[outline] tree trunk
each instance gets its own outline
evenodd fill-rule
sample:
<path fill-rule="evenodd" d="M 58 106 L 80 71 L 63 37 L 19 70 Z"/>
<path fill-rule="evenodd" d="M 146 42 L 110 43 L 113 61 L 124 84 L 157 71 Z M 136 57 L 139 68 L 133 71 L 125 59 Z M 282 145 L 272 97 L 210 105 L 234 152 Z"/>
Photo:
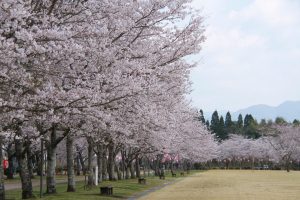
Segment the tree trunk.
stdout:
<path fill-rule="evenodd" d="M 115 145 L 112 143 L 110 143 L 108 147 L 108 170 L 109 180 L 115 180 L 114 171 L 115 155 L 114 157 L 115 151 L 114 153 L 115 149 Z"/>
<path fill-rule="evenodd" d="M 83 172 L 83 175 L 86 175 L 86 169 L 83 157 L 81 152 L 78 152 L 78 158 L 80 162 L 81 167 Z"/>
<path fill-rule="evenodd" d="M 36 156 L 36 160 L 37 164 L 36 162 L 37 170 L 37 175 L 40 176 L 41 176 L 42 167 L 41 156 L 44 156 L 40 154 L 42 153 L 40 152 L 34 156 Z"/>
<path fill-rule="evenodd" d="M 160 175 L 159 162 L 158 156 L 157 158 L 154 162 L 155 170 L 154 168 L 155 172 L 155 176 L 159 176 Z"/>
<path fill-rule="evenodd" d="M 88 138 L 88 184 L 89 186 L 93 186 L 95 182 L 94 181 L 93 165 L 92 165 L 94 153 L 93 149 L 94 147 L 93 143 L 92 138 Z"/>
<path fill-rule="evenodd" d="M 31 198 L 33 197 L 32 190 L 32 184 L 30 175 L 27 167 L 27 163 L 23 153 L 23 141 L 21 140 L 16 140 L 15 143 L 16 152 L 16 156 L 18 161 L 19 167 L 19 172 L 21 180 L 22 188 L 22 199 L 26 199 Z"/>
<path fill-rule="evenodd" d="M 134 163 L 133 160 L 130 164 L 130 167 L 131 179 L 135 179 L 136 178 L 135 174 L 135 170 Z"/>
<path fill-rule="evenodd" d="M 72 136 L 68 135 L 67 138 L 66 144 L 67 156 L 67 167 L 68 183 L 67 192 L 75 192 L 75 182 L 74 165 L 74 158 L 73 145 L 74 141 Z"/>
<path fill-rule="evenodd" d="M 170 166 L 171 173 L 174 174 L 173 165 L 173 159 L 171 159 Z"/>
<path fill-rule="evenodd" d="M 102 178 L 103 180 L 107 180 L 107 149 L 104 145 L 103 147 L 103 151 L 102 162 Z"/>
<path fill-rule="evenodd" d="M 34 178 L 33 169 L 33 162 L 31 150 L 28 148 L 27 151 L 27 162 L 29 174 L 31 178 Z"/>
<path fill-rule="evenodd" d="M 136 176 L 137 178 L 141 178 L 140 171 L 140 165 L 138 156 L 136 156 L 135 162 L 136 172 Z"/>
<path fill-rule="evenodd" d="M 229 162 L 231 162 L 227 160 L 225 161 L 226 167 L 227 171 L 229 168 Z"/>
<path fill-rule="evenodd" d="M 290 160 L 288 160 L 290 159 L 286 160 L 286 171 L 289 172 L 290 172 Z"/>
<path fill-rule="evenodd" d="M 98 144 L 97 147 L 97 157 L 98 173 L 98 183 L 101 183 L 103 181 L 102 178 L 103 173 L 102 170 L 103 168 L 102 163 L 103 157 L 102 159 L 103 155 L 103 146 L 102 144 Z"/>
<path fill-rule="evenodd" d="M 55 175 L 56 161 L 56 147 L 55 147 L 50 144 L 48 148 L 47 149 L 47 176 L 46 180 L 47 184 L 47 193 L 50 194 L 56 193 L 56 179 Z"/>
<path fill-rule="evenodd" d="M 130 175 L 129 168 L 130 168 L 127 164 L 125 167 L 125 179 L 129 179 Z"/>
<path fill-rule="evenodd" d="M 115 164 L 116 173 L 117 171 L 117 176 L 118 180 L 122 180 L 122 174 L 120 168 L 120 164 L 116 162 L 115 162 L 114 166 Z"/>
<path fill-rule="evenodd" d="M 46 181 L 47 185 L 47 189 L 46 193 L 48 194 L 52 194 L 56 193 L 56 179 L 55 175 L 56 161 L 56 129 L 54 126 L 51 132 L 50 141 L 46 146 L 47 148 L 47 176 Z"/>
<path fill-rule="evenodd" d="M 125 173 L 125 177 L 123 178 L 128 179 L 130 178 L 130 172 L 129 170 L 130 166 L 130 162 L 131 162 L 129 158 L 129 152 L 128 152 L 124 149 L 122 152 L 122 162 L 123 166 L 122 166 Z"/>
<path fill-rule="evenodd" d="M 151 163 L 149 158 L 148 160 L 147 158 L 147 166 L 148 170 L 147 175 L 150 176 Z"/>
<path fill-rule="evenodd" d="M 5 194 L 4 179 L 3 161 L 2 146 L 2 139 L 0 135 L 0 199 L 2 200 L 2 199 L 4 200 L 5 198 Z"/>
<path fill-rule="evenodd" d="M 7 179 L 13 179 L 14 177 L 14 164 L 13 160 L 14 156 L 14 152 L 12 147 L 12 143 L 10 143 L 7 149 L 8 159 L 9 166 L 8 167 L 6 175 L 7 175 Z"/>
<path fill-rule="evenodd" d="M 76 160 L 76 175 L 79 176 L 80 176 L 81 173 L 79 172 L 81 171 L 80 168 L 80 161 L 79 156 L 77 153 Z"/>
<path fill-rule="evenodd" d="M 121 163 L 122 171 L 122 179 L 125 179 L 125 151 L 123 150 L 121 150 L 121 155 L 122 159 Z"/>

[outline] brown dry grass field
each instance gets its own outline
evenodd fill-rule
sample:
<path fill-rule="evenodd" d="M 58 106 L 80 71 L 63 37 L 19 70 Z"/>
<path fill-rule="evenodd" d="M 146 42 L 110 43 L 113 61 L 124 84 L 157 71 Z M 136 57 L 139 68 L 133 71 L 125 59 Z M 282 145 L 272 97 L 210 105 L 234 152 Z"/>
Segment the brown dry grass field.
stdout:
<path fill-rule="evenodd" d="M 275 171 L 229 170 L 209 170 L 211 171 L 200 172 L 188 177 L 181 179 L 173 184 L 149 194 L 140 198 L 140 200 L 208 200 L 300 200 L 300 172 L 296 171 L 287 172 L 285 171 Z"/>

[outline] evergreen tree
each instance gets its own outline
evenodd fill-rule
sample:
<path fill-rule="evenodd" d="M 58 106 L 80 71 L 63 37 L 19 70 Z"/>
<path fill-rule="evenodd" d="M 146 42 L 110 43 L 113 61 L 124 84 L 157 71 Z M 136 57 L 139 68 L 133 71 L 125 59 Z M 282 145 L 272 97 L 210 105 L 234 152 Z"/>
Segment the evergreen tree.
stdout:
<path fill-rule="evenodd" d="M 256 120 L 255 120 L 251 114 L 247 114 L 245 117 L 244 122 L 244 126 L 243 130 L 244 136 L 245 134 L 248 138 L 252 138 L 256 139 L 260 137 L 260 134 L 258 130 L 258 124 Z"/>
<path fill-rule="evenodd" d="M 205 124 L 205 120 L 204 116 L 203 111 L 204 110 L 200 109 L 200 111 L 199 115 L 200 113 L 199 117 L 199 121 L 200 121 L 204 124 Z"/>
<path fill-rule="evenodd" d="M 267 122 L 268 127 L 269 126 L 272 126 L 273 124 L 272 118 L 271 120 L 270 118 Z"/>
<path fill-rule="evenodd" d="M 252 115 L 250 114 L 246 114 L 245 118 L 244 119 L 244 127 L 246 127 L 250 126 L 251 123 L 254 122 L 254 119 Z"/>
<path fill-rule="evenodd" d="M 237 125 L 239 129 L 243 128 L 243 118 L 241 114 L 239 114 L 238 118 Z"/>
<path fill-rule="evenodd" d="M 225 130 L 225 124 L 223 116 L 220 117 L 220 119 L 217 111 L 215 111 L 212 115 L 210 127 L 210 130 L 214 133 L 215 133 L 216 136 L 219 140 L 223 140 L 227 138 L 228 136 L 228 135 Z"/>
<path fill-rule="evenodd" d="M 212 132 L 217 134 L 219 127 L 220 122 L 218 112 L 216 111 L 214 111 L 212 115 L 210 126 L 210 129 Z"/>
<path fill-rule="evenodd" d="M 225 124 L 223 116 L 220 117 L 219 128 L 223 128 L 224 129 L 225 128 Z"/>
<path fill-rule="evenodd" d="M 243 134 L 243 117 L 240 113 L 238 116 L 238 120 L 237 121 L 232 124 L 234 124 L 233 129 L 233 133 L 239 134 Z"/>
<path fill-rule="evenodd" d="M 206 123 L 205 123 L 207 127 L 207 129 L 210 129 L 210 125 L 209 120 L 206 120 Z"/>
<path fill-rule="evenodd" d="M 234 125 L 232 121 L 230 112 L 228 111 L 225 118 L 225 130 L 227 134 L 232 133 L 234 128 L 233 125 Z"/>
<path fill-rule="evenodd" d="M 276 124 L 280 125 L 287 124 L 286 120 L 282 117 L 276 117 L 275 122 Z"/>
<path fill-rule="evenodd" d="M 260 126 L 266 126 L 267 124 L 267 123 L 266 119 L 261 119 Z"/>
<path fill-rule="evenodd" d="M 300 121 L 296 119 L 293 121 L 293 125 L 296 126 L 300 126 Z"/>
<path fill-rule="evenodd" d="M 223 116 L 221 116 L 220 119 L 218 130 L 216 134 L 220 140 L 223 140 L 228 138 L 228 134 L 225 129 L 225 125 Z"/>

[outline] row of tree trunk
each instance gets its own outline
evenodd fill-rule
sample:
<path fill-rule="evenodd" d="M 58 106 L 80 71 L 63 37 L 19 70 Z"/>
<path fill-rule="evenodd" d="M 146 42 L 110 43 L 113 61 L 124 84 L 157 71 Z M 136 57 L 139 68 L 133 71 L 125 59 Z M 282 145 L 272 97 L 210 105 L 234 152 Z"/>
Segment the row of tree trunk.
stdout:
<path fill-rule="evenodd" d="M 119 180 L 123 178 L 122 173 L 126 173 L 125 179 L 132 178 L 140 177 L 140 166 L 138 156 L 134 159 L 128 160 L 128 164 L 125 164 L 125 160 L 120 166 L 120 162 L 116 163 L 116 147 L 114 143 L 110 143 L 106 146 L 102 144 L 95 144 L 91 138 L 88 138 L 88 149 L 87 172 L 83 164 L 82 171 L 88 175 L 88 185 L 93 186 L 95 183 L 95 178 L 93 162 L 95 155 L 97 156 L 97 163 L 99 172 L 98 175 L 98 181 L 101 182 L 104 180 Z M 56 180 L 55 176 L 56 162 L 56 153 L 57 145 L 61 138 L 57 138 L 55 130 L 52 130 L 50 141 L 46 142 L 47 158 L 46 185 L 46 194 L 52 194 L 56 193 Z M 20 174 L 22 185 L 22 199 L 32 198 L 32 185 L 30 172 L 29 167 L 31 165 L 28 158 L 29 157 L 20 156 L 22 151 L 21 149 L 16 151 L 17 158 L 20 168 Z M 67 135 L 66 140 L 67 164 L 67 171 L 68 179 L 67 192 L 74 192 L 76 189 L 75 181 L 74 164 L 74 150 L 73 152 L 74 139 L 71 135 Z M 16 147 L 21 147 L 25 145 L 21 144 L 16 144 Z M 117 176 L 118 177 L 114 176 L 116 171 Z M 130 172 L 130 178 L 129 175 L 129 170 Z M 24 155 L 28 156 L 28 154 Z"/>
<path fill-rule="evenodd" d="M 74 159 L 77 167 L 77 175 L 81 174 L 79 164 L 83 173 L 88 175 L 88 185 L 95 185 L 95 178 L 93 162 L 95 160 L 98 166 L 99 173 L 98 174 L 98 181 L 101 182 L 104 180 L 116 180 L 134 178 L 141 176 L 140 167 L 141 158 L 139 157 L 140 153 L 139 150 L 130 148 L 125 148 L 120 145 L 119 146 L 112 142 L 105 145 L 102 143 L 95 143 L 92 138 L 87 138 L 88 146 L 88 150 L 87 167 L 85 167 L 85 162 L 79 154 L 75 160 L 74 155 L 74 137 L 69 134 L 70 130 L 66 129 L 62 135 L 57 135 L 57 127 L 53 126 L 50 131 L 50 138 L 48 141 L 44 141 L 46 149 L 47 159 L 46 163 L 47 167 L 46 172 L 46 193 L 51 194 L 56 193 L 56 154 L 58 144 L 65 138 L 66 140 L 67 164 L 67 173 L 68 179 L 67 192 L 74 192 L 76 189 L 74 167 Z M 33 156 L 30 150 L 32 145 L 25 139 L 16 139 L 14 142 L 15 148 L 15 152 L 10 154 L 16 157 L 19 167 L 19 174 L 21 179 L 22 191 L 22 199 L 33 198 L 32 188 L 33 166 Z M 1 161 L 0 178 L 0 199 L 4 199 L 4 181 L 3 183 L 4 176 L 3 167 Z M 34 161 L 38 163 L 38 174 L 43 176 L 43 171 L 42 160 L 44 156 L 41 151 L 40 158 L 36 157 Z M 115 156 L 119 153 L 121 153 L 123 159 L 117 161 Z M 21 129 L 18 129 L 19 133 L 16 133 L 22 136 Z M 1 151 L 0 156 L 0 160 L 3 160 Z M 160 166 L 155 165 L 157 169 Z M 149 160 L 149 168 L 151 167 Z M 0 140 L 0 146 L 2 144 Z M 13 177 L 13 172 L 11 176 Z"/>

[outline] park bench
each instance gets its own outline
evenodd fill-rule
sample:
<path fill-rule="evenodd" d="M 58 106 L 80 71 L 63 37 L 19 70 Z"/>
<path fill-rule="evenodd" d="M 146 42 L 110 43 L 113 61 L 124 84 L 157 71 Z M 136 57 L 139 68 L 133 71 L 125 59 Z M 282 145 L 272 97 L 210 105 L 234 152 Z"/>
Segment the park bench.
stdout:
<path fill-rule="evenodd" d="M 113 187 L 111 186 L 102 186 L 104 187 L 100 187 L 100 194 L 103 195 L 112 195 L 113 193 Z"/>
<path fill-rule="evenodd" d="M 160 177 L 159 178 L 164 180 L 165 178 L 166 177 L 162 174 L 158 176 Z"/>
<path fill-rule="evenodd" d="M 176 177 L 176 173 L 173 173 L 172 171 L 172 177 Z"/>
<path fill-rule="evenodd" d="M 184 176 L 184 172 L 181 172 L 180 175 L 183 176 Z"/>
<path fill-rule="evenodd" d="M 144 178 L 139 178 L 138 181 L 139 184 L 146 184 L 146 179 Z"/>

